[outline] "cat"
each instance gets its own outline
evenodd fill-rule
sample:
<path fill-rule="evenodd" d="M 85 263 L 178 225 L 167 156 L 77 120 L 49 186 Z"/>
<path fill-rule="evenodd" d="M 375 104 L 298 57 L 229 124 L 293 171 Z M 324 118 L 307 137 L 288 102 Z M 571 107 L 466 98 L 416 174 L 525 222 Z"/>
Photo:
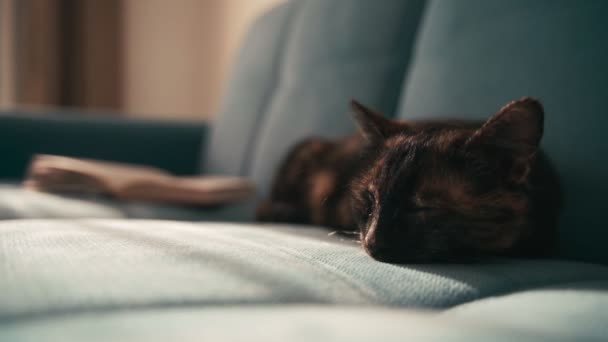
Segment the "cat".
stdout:
<path fill-rule="evenodd" d="M 544 108 L 538 100 L 526 97 L 509 103 L 484 122 L 456 120 L 400 121 L 390 119 L 354 100 L 351 104 L 359 132 L 339 140 L 309 138 L 294 146 L 278 170 L 269 198 L 260 204 L 256 212 L 257 221 L 308 224 L 330 227 L 357 234 L 365 251 L 376 260 L 393 263 L 416 262 L 457 262 L 487 256 L 514 256 L 529 257 L 549 255 L 554 250 L 557 234 L 557 220 L 561 204 L 557 175 L 538 145 L 543 134 Z"/>

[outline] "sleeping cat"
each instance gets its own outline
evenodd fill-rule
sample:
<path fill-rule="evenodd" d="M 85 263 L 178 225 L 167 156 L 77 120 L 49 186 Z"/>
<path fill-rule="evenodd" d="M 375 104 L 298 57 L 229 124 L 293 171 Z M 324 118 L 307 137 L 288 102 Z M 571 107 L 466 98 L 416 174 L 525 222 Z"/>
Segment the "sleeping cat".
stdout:
<path fill-rule="evenodd" d="M 507 104 L 485 122 L 445 120 L 407 122 L 391 120 L 353 100 L 352 105 L 359 132 L 338 141 L 315 138 L 306 139 L 292 149 L 278 171 L 269 198 L 257 208 L 257 219 L 261 221 L 298 223 L 320 225 L 357 233 L 364 249 L 372 258 L 387 262 L 403 262 L 460 261 L 485 255 L 502 256 L 538 256 L 547 254 L 554 248 L 558 210 L 560 205 L 557 177 L 538 147 L 543 131 L 544 114 L 542 105 L 534 99 L 524 98 Z"/>

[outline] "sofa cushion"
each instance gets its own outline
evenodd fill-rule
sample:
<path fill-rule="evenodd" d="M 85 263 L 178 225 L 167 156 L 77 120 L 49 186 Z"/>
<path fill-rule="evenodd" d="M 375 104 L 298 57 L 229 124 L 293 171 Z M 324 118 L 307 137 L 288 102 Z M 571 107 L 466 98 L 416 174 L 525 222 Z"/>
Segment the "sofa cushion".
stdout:
<path fill-rule="evenodd" d="M 608 232 L 604 215 L 606 206 L 604 197 L 608 190 L 608 141 L 605 137 L 608 119 L 605 114 L 608 44 L 606 37 L 608 25 L 604 15 L 608 10 L 608 2 L 600 0 L 581 1 L 553 0 L 530 1 L 524 0 L 460 0 L 456 1 L 431 1 L 427 7 L 400 110 L 401 117 L 410 118 L 437 116 L 467 116 L 473 118 L 486 118 L 508 101 L 523 96 L 539 97 L 546 106 L 545 133 L 541 145 L 548 153 L 560 174 L 566 203 L 561 222 L 561 247 L 564 256 L 587 260 L 608 262 Z"/>
<path fill-rule="evenodd" d="M 543 331 L 550 332 L 562 339 L 571 341 L 582 340 L 581 332 L 590 334 L 600 340 L 605 339 L 608 334 L 608 329 L 605 324 L 608 320 L 608 282 L 578 282 L 546 288 L 524 291 L 502 296 L 485 299 L 461 305 L 446 311 L 442 315 L 451 318 L 463 319 L 469 321 L 480 321 L 532 331 Z"/>
<path fill-rule="evenodd" d="M 0 222 L 0 321 L 52 316 L 58 314 L 168 307 L 284 303 L 362 305 L 435 308 L 445 308 L 473 300 L 524 289 L 582 281 L 608 280 L 608 268 L 587 264 L 554 260 L 494 260 L 482 264 L 460 265 L 394 265 L 376 262 L 365 254 L 356 243 L 328 235 L 326 230 L 310 227 L 133 220 L 15 220 Z"/>
<path fill-rule="evenodd" d="M 249 30 L 242 44 L 232 69 L 220 110 L 214 121 L 211 132 L 210 139 L 201 159 L 203 172 L 228 175 L 242 175 L 244 171 L 245 156 L 250 153 L 249 149 L 265 113 L 268 101 L 276 84 L 279 61 L 284 48 L 287 31 L 293 6 L 289 3 L 277 6 L 257 19 Z"/>
<path fill-rule="evenodd" d="M 391 113 L 395 111 L 405 69 L 423 5 L 423 0 L 385 0 L 380 4 L 364 0 L 303 0 L 289 1 L 261 18 L 252 28 L 236 61 L 233 76 L 229 83 L 223 107 L 215 121 L 206 162 L 207 172 L 252 176 L 259 188 L 260 196 L 265 194 L 276 168 L 288 149 L 297 141 L 311 135 L 337 136 L 351 131 L 354 127 L 349 114 L 348 102 L 353 97 Z"/>
<path fill-rule="evenodd" d="M 486 316 L 467 319 L 427 312 L 366 307 L 340 306 L 336 307 L 291 305 L 287 306 L 251 306 L 210 307 L 163 307 L 144 310 L 131 309 L 122 311 L 84 313 L 78 316 L 61 315 L 46 319 L 27 320 L 3 324 L 0 330 L 0 340 L 5 341 L 123 341 L 300 341 L 304 342 L 315 341 L 363 341 L 425 341 L 452 342 L 519 341 L 523 342 L 558 341 L 605 341 L 606 330 L 602 324 L 607 318 L 605 313 L 583 313 L 566 322 L 559 318 L 571 316 L 564 310 L 553 313 L 550 318 L 539 317 L 519 325 L 488 321 Z M 492 311 L 490 315 L 501 313 Z"/>

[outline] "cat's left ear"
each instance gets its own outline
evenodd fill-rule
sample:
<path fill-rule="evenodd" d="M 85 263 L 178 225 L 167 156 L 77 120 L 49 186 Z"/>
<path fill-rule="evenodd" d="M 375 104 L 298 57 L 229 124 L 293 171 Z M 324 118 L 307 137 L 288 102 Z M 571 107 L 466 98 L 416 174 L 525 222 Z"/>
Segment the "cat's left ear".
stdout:
<path fill-rule="evenodd" d="M 517 178 L 524 178 L 527 173 L 528 167 L 528 163 L 535 154 L 538 148 L 543 133 L 544 115 L 543 105 L 537 100 L 527 97 L 511 102 L 503 107 L 495 114 L 486 121 L 467 141 L 467 146 L 477 146 L 482 145 L 498 147 L 512 155 L 514 161 L 521 174 Z"/>
<path fill-rule="evenodd" d="M 392 135 L 406 131 L 409 127 L 405 122 L 392 120 L 377 112 L 363 105 L 355 100 L 351 100 L 351 106 L 353 110 L 353 116 L 363 136 L 369 141 L 373 143 L 380 143 Z"/>

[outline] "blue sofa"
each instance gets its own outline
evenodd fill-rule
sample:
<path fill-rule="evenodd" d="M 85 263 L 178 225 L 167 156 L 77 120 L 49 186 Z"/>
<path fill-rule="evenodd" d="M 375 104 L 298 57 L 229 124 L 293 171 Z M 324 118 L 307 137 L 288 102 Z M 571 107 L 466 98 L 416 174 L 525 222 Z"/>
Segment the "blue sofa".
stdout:
<path fill-rule="evenodd" d="M 607 1 L 525 0 L 292 0 L 262 15 L 250 29 L 235 63 L 222 108 L 212 124 L 130 121 L 74 114 L 6 112 L 0 115 L 1 148 L 0 223 L 0 341 L 131 340 L 258 340 L 511 341 L 606 340 L 608 336 L 608 235 L 605 224 L 608 163 L 607 116 L 602 111 L 608 88 Z M 406 119 L 445 116 L 485 118 L 508 101 L 525 95 L 541 98 L 547 110 L 543 146 L 558 170 L 567 202 L 560 221 L 559 257 L 551 259 L 493 259 L 474 264 L 385 264 L 370 259 L 354 241 L 329 235 L 325 228 L 288 225 L 262 225 L 250 222 L 256 201 L 266 195 L 276 166 L 293 143 L 312 134 L 336 138 L 354 130 L 346 104 L 353 97 L 393 117 Z M 106 199 L 67 197 L 28 192 L 17 186 L 33 153 L 54 153 L 148 164 L 163 167 L 178 174 L 213 173 L 249 176 L 259 187 L 255 200 L 245 204 L 209 209 L 120 202 Z"/>

